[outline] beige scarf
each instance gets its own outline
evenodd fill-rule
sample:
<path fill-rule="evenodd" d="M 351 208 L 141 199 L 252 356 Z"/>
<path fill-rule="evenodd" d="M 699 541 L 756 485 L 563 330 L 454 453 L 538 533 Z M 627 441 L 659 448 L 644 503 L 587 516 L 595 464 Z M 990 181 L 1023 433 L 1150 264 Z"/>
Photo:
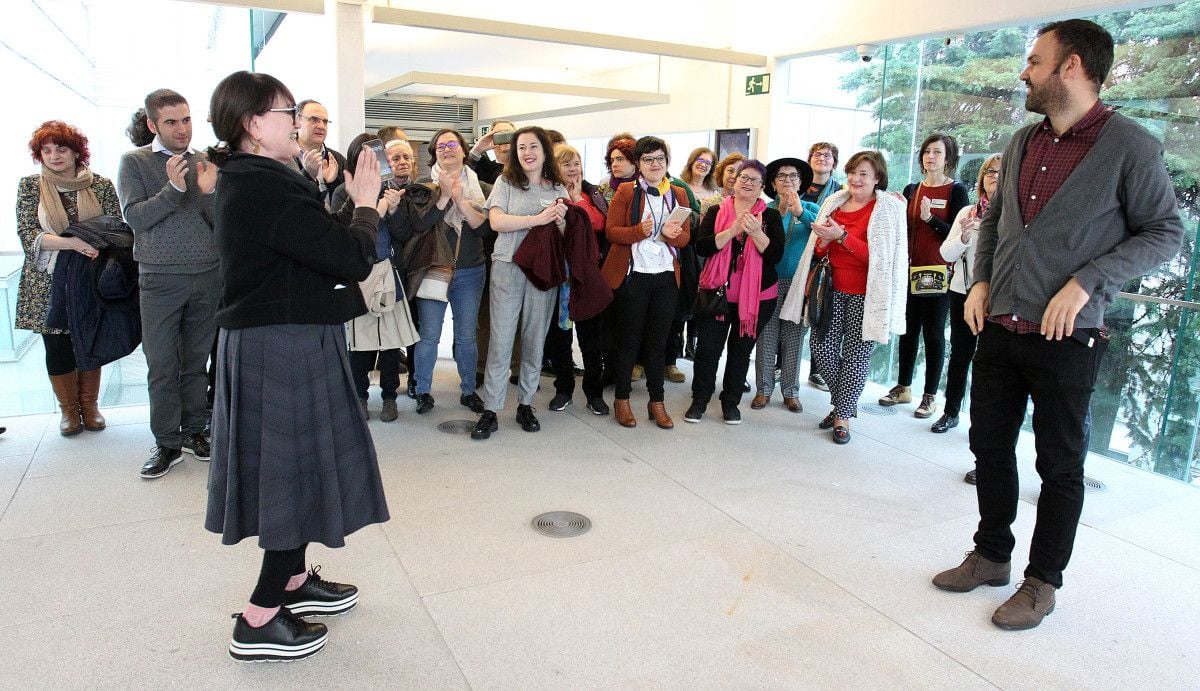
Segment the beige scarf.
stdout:
<path fill-rule="evenodd" d="M 44 234 L 61 235 L 71 223 L 62 202 L 60 192 L 73 191 L 77 192 L 77 220 L 84 221 L 101 215 L 103 211 L 95 192 L 91 188 L 93 181 L 93 173 L 85 166 L 78 167 L 74 176 L 68 177 L 53 172 L 43 165 L 39 181 L 38 220 Z M 57 257 L 58 250 L 48 251 L 39 251 L 38 266 L 49 273 L 53 272 Z"/>

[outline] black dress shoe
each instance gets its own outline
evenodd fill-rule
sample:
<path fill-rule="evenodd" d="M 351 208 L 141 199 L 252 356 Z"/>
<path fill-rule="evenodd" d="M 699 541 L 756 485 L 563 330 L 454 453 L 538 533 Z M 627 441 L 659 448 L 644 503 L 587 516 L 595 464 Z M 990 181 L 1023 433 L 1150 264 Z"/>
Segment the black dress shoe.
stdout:
<path fill-rule="evenodd" d="M 959 421 L 957 416 L 953 416 L 944 413 L 931 427 L 931 431 L 935 433 L 943 433 L 953 428 L 957 427 Z"/>
<path fill-rule="evenodd" d="M 179 463 L 183 460 L 180 449 L 172 449 L 160 446 L 156 446 L 150 459 L 143 465 L 139 474 L 143 479 L 152 479 L 164 476 L 169 472 L 170 468 Z"/>
<path fill-rule="evenodd" d="M 477 393 L 472 392 L 471 394 L 460 396 L 460 404 L 466 407 L 476 414 L 484 413 L 485 407 L 483 400 L 479 397 Z"/>
<path fill-rule="evenodd" d="M 610 414 L 610 409 L 601 396 L 595 398 L 589 399 L 586 407 L 589 411 L 598 416 L 601 416 Z"/>
<path fill-rule="evenodd" d="M 248 662 L 265 661 L 289 661 L 301 659 L 319 652 L 327 642 L 327 628 L 323 624 L 307 622 L 295 616 L 285 607 L 281 607 L 275 617 L 261 627 L 252 627 L 240 613 L 233 615 L 236 620 L 229 648 L 229 655 L 236 660 Z"/>
<path fill-rule="evenodd" d="M 422 393 L 417 395 L 417 405 L 416 412 L 423 415 L 431 411 L 435 407 L 435 402 L 432 396 L 428 393 Z"/>
<path fill-rule="evenodd" d="M 965 474 L 964 478 L 964 482 L 971 485 L 977 485 L 976 470 L 972 469 Z"/>
<path fill-rule="evenodd" d="M 416 384 L 415 379 L 410 377 L 408 381 L 407 390 L 407 394 L 410 399 L 417 399 Z"/>
<path fill-rule="evenodd" d="M 196 433 L 184 440 L 182 447 L 182 451 L 190 454 L 199 461 L 208 461 L 211 457 L 211 451 L 210 440 L 202 433 Z"/>
<path fill-rule="evenodd" d="M 562 411 L 572 403 L 572 396 L 569 394 L 559 393 L 554 396 L 548 404 L 548 408 L 553 411 Z"/>
<path fill-rule="evenodd" d="M 484 410 L 471 433 L 471 438 L 477 440 L 484 440 L 489 438 L 493 432 L 498 431 L 498 423 L 496 415 L 492 410 Z"/>
<path fill-rule="evenodd" d="M 818 425 L 818 429 L 825 430 L 832 429 L 834 425 L 834 412 L 831 411 Z"/>
<path fill-rule="evenodd" d="M 832 436 L 835 443 L 842 445 L 849 443 L 851 437 L 849 428 L 843 425 L 838 425 L 833 428 Z"/>
<path fill-rule="evenodd" d="M 518 405 L 516 415 L 516 421 L 525 432 L 536 432 L 540 431 L 540 424 L 534 413 L 534 409 L 529 405 Z"/>
<path fill-rule="evenodd" d="M 359 592 L 356 586 L 326 581 L 319 577 L 320 566 L 315 566 L 310 569 L 308 579 L 297 590 L 284 592 L 283 606 L 296 616 L 334 616 L 347 612 L 356 606 Z"/>

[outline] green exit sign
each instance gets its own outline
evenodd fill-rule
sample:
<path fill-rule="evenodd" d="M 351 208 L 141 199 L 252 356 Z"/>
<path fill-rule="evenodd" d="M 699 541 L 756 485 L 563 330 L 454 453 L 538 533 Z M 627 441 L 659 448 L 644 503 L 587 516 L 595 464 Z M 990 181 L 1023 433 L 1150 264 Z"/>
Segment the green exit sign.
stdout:
<path fill-rule="evenodd" d="M 745 95 L 761 95 L 768 94 L 770 90 L 771 74 L 761 74 L 746 77 Z"/>

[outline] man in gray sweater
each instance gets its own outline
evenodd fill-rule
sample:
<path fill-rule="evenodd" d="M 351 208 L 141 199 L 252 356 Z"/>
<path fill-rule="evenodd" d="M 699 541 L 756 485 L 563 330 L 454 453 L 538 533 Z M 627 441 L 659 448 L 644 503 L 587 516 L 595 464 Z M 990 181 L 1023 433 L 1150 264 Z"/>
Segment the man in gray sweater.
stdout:
<path fill-rule="evenodd" d="M 981 585 L 1008 585 L 1019 489 L 1015 450 L 1029 398 L 1033 400 L 1036 467 L 1042 481 L 1027 569 L 1017 591 L 991 618 L 997 627 L 1014 630 L 1036 627 L 1052 611 L 1072 549 L 1083 504 L 1083 470 L 1090 428 L 1090 399 L 1108 338 L 1102 317 L 1123 283 L 1142 275 L 1178 253 L 1184 232 L 1160 142 L 1136 123 L 1105 106 L 1097 96 L 1114 60 L 1113 39 L 1102 27 L 1086 20 L 1067 20 L 1042 27 L 1021 76 L 1028 88 L 1026 108 L 1047 118 L 1018 131 L 1004 152 L 1000 185 L 979 228 L 973 282 L 965 306 L 965 319 L 979 338 L 973 373 L 970 442 L 976 461 L 977 494 L 980 516 L 974 549 L 960 566 L 937 574 L 932 582 L 944 591 L 967 592 Z"/>
<path fill-rule="evenodd" d="M 214 242 L 212 216 L 216 171 L 199 153 L 190 150 L 192 123 L 187 101 L 175 91 L 160 89 L 149 94 L 145 101 L 148 127 L 157 135 L 151 144 L 125 154 L 120 161 L 117 189 L 125 218 L 135 232 L 134 257 L 139 263 L 139 285 L 144 354 L 147 360 L 151 421 L 156 447 L 139 474 L 145 479 L 159 478 L 182 459 L 181 450 L 192 454 L 197 460 L 209 460 L 209 441 L 204 432 L 207 423 L 206 400 L 207 377 L 206 366 L 216 331 L 215 316 L 220 287 L 217 250 Z"/>

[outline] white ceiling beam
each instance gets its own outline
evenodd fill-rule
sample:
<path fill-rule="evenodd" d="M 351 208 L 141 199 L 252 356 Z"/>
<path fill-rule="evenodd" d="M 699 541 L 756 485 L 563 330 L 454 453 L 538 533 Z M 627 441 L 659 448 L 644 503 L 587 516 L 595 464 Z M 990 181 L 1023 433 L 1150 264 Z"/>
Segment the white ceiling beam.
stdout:
<path fill-rule="evenodd" d="M 669 103 L 669 94 L 658 93 L 535 81 L 524 81 L 430 72 L 411 71 L 386 81 L 365 88 L 365 98 L 369 99 L 398 89 L 417 84 L 472 88 L 528 93 L 533 93 L 636 102 L 647 105 Z"/>
<path fill-rule="evenodd" d="M 189 0 L 192 2 L 250 9 L 258 9 L 282 12 L 292 12 L 312 14 L 323 14 L 325 9 L 325 0 Z"/>
<path fill-rule="evenodd" d="M 685 44 L 671 43 L 589 32 L 491 20 L 378 6 L 373 6 L 373 21 L 377 23 L 508 38 L 588 47 L 689 59 L 701 61 L 757 67 L 766 67 L 768 56 Z"/>

